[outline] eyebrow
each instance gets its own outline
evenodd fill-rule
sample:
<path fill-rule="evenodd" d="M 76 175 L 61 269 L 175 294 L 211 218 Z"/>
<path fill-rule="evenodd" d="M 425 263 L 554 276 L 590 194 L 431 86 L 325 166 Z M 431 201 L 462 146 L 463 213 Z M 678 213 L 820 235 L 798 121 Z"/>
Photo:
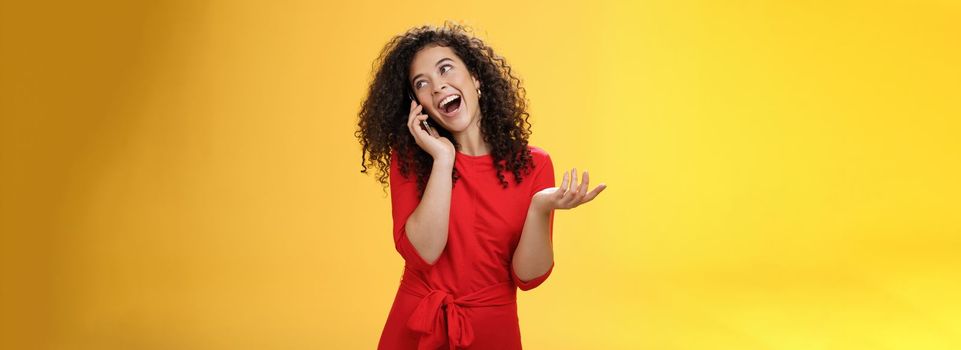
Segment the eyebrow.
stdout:
<path fill-rule="evenodd" d="M 435 64 L 435 67 L 439 65 L 443 62 L 445 61 L 449 61 L 453 62 L 452 58 L 446 57 L 441 59 Z M 418 78 L 423 75 L 425 75 L 422 73 L 420 74 L 418 74 L 411 78 L 411 83 L 413 83 Z"/>

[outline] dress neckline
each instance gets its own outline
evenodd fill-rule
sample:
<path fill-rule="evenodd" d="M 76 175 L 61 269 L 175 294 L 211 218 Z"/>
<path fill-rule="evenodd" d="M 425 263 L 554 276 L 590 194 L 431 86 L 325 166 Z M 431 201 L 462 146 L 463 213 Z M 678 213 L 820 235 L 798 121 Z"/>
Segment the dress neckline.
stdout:
<path fill-rule="evenodd" d="M 495 168 L 493 164 L 493 157 L 491 153 L 480 155 L 471 155 L 458 151 L 455 152 L 455 164 L 459 164 L 458 166 L 461 172 L 486 172 Z"/>
<path fill-rule="evenodd" d="M 456 156 L 468 159 L 473 159 L 477 160 L 490 159 L 491 157 L 491 153 L 484 154 L 482 155 L 470 155 L 457 150 L 456 152 Z"/>

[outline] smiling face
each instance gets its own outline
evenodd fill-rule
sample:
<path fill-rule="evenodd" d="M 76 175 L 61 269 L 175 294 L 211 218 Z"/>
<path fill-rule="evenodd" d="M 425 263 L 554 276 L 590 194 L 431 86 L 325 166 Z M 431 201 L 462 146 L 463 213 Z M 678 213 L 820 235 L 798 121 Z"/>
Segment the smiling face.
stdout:
<path fill-rule="evenodd" d="M 463 61 L 449 47 L 441 46 L 430 46 L 422 49 L 416 53 L 411 63 L 409 81 L 412 90 L 419 104 L 424 106 L 423 110 L 444 128 L 453 133 L 457 134 L 475 125 L 480 117 L 477 89 L 480 88 L 480 82 L 471 75 Z"/>

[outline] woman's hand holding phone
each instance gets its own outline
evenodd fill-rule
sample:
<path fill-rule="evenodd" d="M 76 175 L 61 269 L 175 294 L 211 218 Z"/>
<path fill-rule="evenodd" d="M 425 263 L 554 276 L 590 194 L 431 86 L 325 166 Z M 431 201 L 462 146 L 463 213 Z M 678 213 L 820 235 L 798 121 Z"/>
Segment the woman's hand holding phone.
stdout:
<path fill-rule="evenodd" d="M 407 125 L 417 144 L 421 148 L 433 157 L 435 161 L 441 159 L 449 160 L 452 164 L 455 157 L 455 148 L 451 141 L 445 137 L 439 135 L 435 128 L 427 124 L 429 128 L 427 130 L 422 126 L 430 116 L 421 113 L 424 107 L 412 99 L 409 117 Z"/>

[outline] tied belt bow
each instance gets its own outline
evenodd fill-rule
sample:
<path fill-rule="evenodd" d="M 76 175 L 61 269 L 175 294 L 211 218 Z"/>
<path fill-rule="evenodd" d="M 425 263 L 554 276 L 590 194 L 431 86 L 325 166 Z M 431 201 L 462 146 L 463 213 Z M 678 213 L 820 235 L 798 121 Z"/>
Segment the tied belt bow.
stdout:
<path fill-rule="evenodd" d="M 446 340 L 451 350 L 470 346 L 474 339 L 474 330 L 463 308 L 506 305 L 516 301 L 516 290 L 514 285 L 509 281 L 493 284 L 465 295 L 455 296 L 445 291 L 431 288 L 418 274 L 407 270 L 401 282 L 401 289 L 421 299 L 419 303 L 408 320 L 407 327 L 414 331 L 422 333 L 418 346 L 418 350 L 433 350 L 443 346 Z"/>

